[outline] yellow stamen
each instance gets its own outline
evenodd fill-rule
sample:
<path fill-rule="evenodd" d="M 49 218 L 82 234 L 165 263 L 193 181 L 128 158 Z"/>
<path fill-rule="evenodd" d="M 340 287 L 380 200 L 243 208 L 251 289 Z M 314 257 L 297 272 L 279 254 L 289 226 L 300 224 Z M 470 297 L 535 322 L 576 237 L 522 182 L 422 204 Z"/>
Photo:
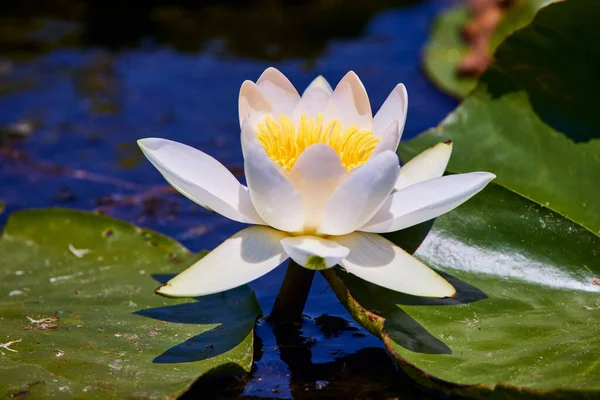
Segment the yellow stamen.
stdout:
<path fill-rule="evenodd" d="M 301 115 L 297 130 L 288 117 L 283 115 L 279 116 L 279 122 L 269 116 L 265 117 L 264 122 L 258 125 L 256 133 L 259 142 L 263 147 L 271 159 L 287 170 L 291 170 L 301 153 L 308 147 L 317 143 L 323 143 L 330 146 L 340 157 L 342 165 L 348 170 L 361 166 L 369 159 L 380 139 L 371 131 L 361 130 L 356 126 L 350 126 L 343 130 L 341 121 L 335 120 L 323 126 L 323 117 L 320 112 L 315 119 L 309 118 L 305 115 Z"/>

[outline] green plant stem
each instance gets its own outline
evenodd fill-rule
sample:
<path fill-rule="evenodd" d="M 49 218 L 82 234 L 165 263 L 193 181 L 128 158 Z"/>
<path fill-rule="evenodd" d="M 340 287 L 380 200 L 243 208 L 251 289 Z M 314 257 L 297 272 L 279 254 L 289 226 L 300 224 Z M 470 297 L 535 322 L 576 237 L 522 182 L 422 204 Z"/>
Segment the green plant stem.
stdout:
<path fill-rule="evenodd" d="M 299 265 L 290 259 L 288 263 L 286 274 L 276 299 L 270 315 L 267 320 L 272 323 L 293 322 L 301 322 L 303 312 L 314 277 L 315 271 L 307 269 Z"/>

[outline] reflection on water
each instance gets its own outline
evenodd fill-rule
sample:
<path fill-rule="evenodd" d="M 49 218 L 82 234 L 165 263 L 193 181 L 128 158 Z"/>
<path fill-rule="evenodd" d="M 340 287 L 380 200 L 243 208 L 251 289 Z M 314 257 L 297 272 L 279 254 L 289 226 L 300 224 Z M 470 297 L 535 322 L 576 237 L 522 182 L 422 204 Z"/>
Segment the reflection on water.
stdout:
<path fill-rule="evenodd" d="M 431 86 L 420 71 L 419 58 L 433 16 L 452 0 L 298 1 L 214 1 L 210 2 L 27 0 L 0 4 L 0 202 L 5 201 L 8 211 L 0 216 L 1 226 L 9 213 L 22 208 L 58 206 L 101 211 L 172 236 L 194 250 L 213 248 L 243 226 L 202 209 L 173 192 L 151 165 L 142 158 L 134 143 L 139 137 L 158 136 L 184 142 L 211 154 L 243 179 L 237 110 L 238 87 L 246 79 L 255 79 L 271 63 L 282 70 L 300 89 L 320 73 L 334 83 L 352 68 L 364 81 L 375 111 L 399 81 L 406 83 L 410 99 L 405 139 L 435 125 L 457 104 Z M 260 323 L 257 329 L 257 361 L 252 374 L 234 395 L 308 398 L 365 391 L 375 398 L 391 397 L 400 390 L 406 398 L 422 398 L 422 393 L 401 376 L 384 353 L 382 343 L 354 323 L 321 276 L 317 275 L 304 313 L 308 316 L 301 330 L 274 331 L 269 323 Z M 279 268 L 251 284 L 265 313 L 271 308 L 286 269 Z M 369 360 L 377 361 L 374 374 L 365 367 Z"/>
<path fill-rule="evenodd" d="M 171 46 L 177 50 L 189 52 L 209 51 L 221 54 L 228 53 L 238 56 L 276 60 L 291 58 L 313 58 L 319 54 L 328 40 L 335 38 L 352 38 L 360 35 L 374 14 L 388 8 L 412 4 L 420 0 L 304 0 L 262 0 L 192 1 L 143 0 L 125 1 L 30 0 L 21 2 L 3 3 L 0 7 L 0 53 L 20 55 L 35 55 L 59 47 L 100 45 L 113 49 L 142 46 L 151 43 Z"/>

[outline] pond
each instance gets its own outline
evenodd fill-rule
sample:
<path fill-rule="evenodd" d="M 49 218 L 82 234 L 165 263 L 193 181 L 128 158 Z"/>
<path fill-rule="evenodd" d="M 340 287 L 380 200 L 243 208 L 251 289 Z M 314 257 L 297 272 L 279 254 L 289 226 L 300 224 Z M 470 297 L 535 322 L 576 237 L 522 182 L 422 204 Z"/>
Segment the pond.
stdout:
<path fill-rule="evenodd" d="M 323 75 L 331 82 L 336 82 L 349 70 L 354 70 L 364 81 L 375 111 L 398 82 L 406 84 L 410 100 L 404 140 L 438 124 L 458 103 L 433 87 L 421 72 L 421 53 L 435 15 L 451 4 L 451 0 L 343 2 L 205 2 L 202 6 L 187 2 L 86 2 L 27 2 L 28 6 L 2 6 L 0 48 L 0 127 L 12 137 L 0 150 L 0 198 L 8 210 L 0 218 L 0 225 L 16 210 L 41 207 L 63 207 L 96 210 L 169 235 L 195 251 L 211 249 L 240 229 L 239 225 L 199 207 L 170 190 L 158 172 L 142 157 L 135 140 L 152 136 L 168 138 L 194 146 L 214 156 L 243 180 L 243 162 L 240 148 L 237 99 L 240 84 L 247 79 L 255 80 L 266 67 L 274 66 L 284 72 L 297 87 L 305 87 L 316 75 Z M 276 327 L 261 320 L 256 328 L 255 365 L 247 380 L 199 382 L 188 395 L 226 392 L 232 397 L 317 398 L 449 398 L 416 386 L 396 368 L 378 340 L 354 322 L 318 273 L 309 296 L 303 325 Z M 270 310 L 286 269 L 280 268 L 251 283 L 265 314 Z"/>

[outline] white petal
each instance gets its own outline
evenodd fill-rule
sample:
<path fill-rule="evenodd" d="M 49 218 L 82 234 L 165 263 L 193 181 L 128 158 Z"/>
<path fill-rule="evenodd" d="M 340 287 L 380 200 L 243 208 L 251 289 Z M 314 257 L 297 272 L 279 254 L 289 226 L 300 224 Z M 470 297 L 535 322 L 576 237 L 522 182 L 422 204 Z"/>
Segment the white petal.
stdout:
<path fill-rule="evenodd" d="M 344 129 L 356 125 L 362 130 L 373 130 L 373 117 L 368 96 L 364 86 L 357 75 L 353 71 L 349 71 L 340 81 L 336 87 L 331 97 L 331 101 L 327 108 L 334 108 L 334 110 L 328 110 L 327 113 L 332 115 L 337 114 L 338 118 L 342 121 Z"/>
<path fill-rule="evenodd" d="M 300 195 L 291 182 L 286 179 L 284 170 L 273 162 L 267 155 L 264 149 L 257 141 L 253 140 L 243 144 L 245 174 L 251 199 L 257 212 L 267 224 L 277 229 L 288 232 L 301 232 L 304 221 L 304 205 Z M 243 130 L 251 129 L 250 125 L 244 124 Z"/>
<path fill-rule="evenodd" d="M 398 121 L 398 130 L 401 136 L 403 131 L 406 119 L 408 103 L 408 97 L 406 89 L 403 84 L 398 84 L 392 91 L 375 116 L 373 120 L 373 128 L 376 135 L 380 134 L 394 121 Z"/>
<path fill-rule="evenodd" d="M 445 170 L 451 155 L 453 146 L 451 141 L 447 141 L 436 145 L 424 151 L 416 156 L 401 167 L 399 176 L 394 188 L 399 191 L 411 185 L 442 176 Z"/>
<path fill-rule="evenodd" d="M 354 231 L 369 221 L 391 192 L 399 172 L 399 166 L 398 159 L 395 153 L 390 151 L 385 151 L 370 159 L 367 163 L 360 167 L 333 192 L 324 209 L 320 226 L 318 230 L 318 234 L 337 235 L 343 235 Z"/>
<path fill-rule="evenodd" d="M 164 139 L 152 138 L 140 139 L 138 144 L 145 155 L 171 185 L 189 199 L 228 218 L 239 222 L 257 224 L 264 223 L 255 210 L 247 190 L 223 165 L 210 156 L 198 150 L 184 144 Z"/>
<path fill-rule="evenodd" d="M 437 217 L 459 206 L 480 191 L 496 176 L 486 172 L 473 172 L 464 174 L 448 175 L 412 185 L 392 194 L 371 220 L 360 229 L 361 231 L 382 233 L 395 231 L 409 227 Z"/>
<path fill-rule="evenodd" d="M 301 116 L 304 115 L 313 119 L 317 117 L 317 114 L 321 113 L 324 118 L 323 123 L 325 127 L 332 119 L 337 118 L 337 113 L 330 113 L 328 109 L 328 105 L 330 102 L 332 90 L 327 81 L 321 76 L 319 76 L 310 84 L 304 92 L 300 101 L 294 111 L 292 117 L 292 123 L 297 126 L 299 124 Z"/>
<path fill-rule="evenodd" d="M 257 85 L 271 106 L 273 111 L 276 116 L 280 114 L 290 116 L 300 100 L 300 96 L 291 82 L 278 70 L 272 67 L 270 67 L 265 70 L 257 81 Z"/>
<path fill-rule="evenodd" d="M 339 263 L 346 271 L 374 284 L 396 291 L 418 296 L 431 297 L 449 297 L 455 294 L 455 288 L 443 278 L 430 268 L 394 244 L 379 235 L 356 232 L 348 235 L 334 238 L 340 244 L 350 249 L 350 255 Z"/>
<path fill-rule="evenodd" d="M 337 114 L 331 113 L 327 106 L 329 104 L 331 95 L 321 88 L 317 87 L 305 92 L 297 106 L 294 110 L 291 121 L 296 127 L 300 122 L 301 118 L 304 114 L 307 118 L 315 119 L 320 112 L 323 116 L 323 126 L 325 126 L 333 119 L 337 118 Z"/>
<path fill-rule="evenodd" d="M 324 77 L 320 75 L 312 81 L 309 85 L 305 90 L 303 94 L 303 96 L 308 92 L 312 90 L 312 89 L 319 88 L 330 94 L 333 93 L 333 90 L 328 82 Z"/>
<path fill-rule="evenodd" d="M 254 82 L 247 80 L 243 82 L 243 83 L 240 89 L 238 105 L 240 127 L 242 127 L 245 119 L 255 113 L 263 113 L 272 114 L 273 110 L 269 102 L 260 89 Z"/>
<path fill-rule="evenodd" d="M 349 249 L 333 241 L 314 236 L 299 236 L 295 237 L 287 237 L 281 240 L 282 246 L 291 259 L 300 265 L 310 269 L 317 270 L 331 268 L 337 264 L 349 254 Z"/>
<path fill-rule="evenodd" d="M 393 121 L 385 130 L 380 136 L 381 139 L 371 156 L 372 157 L 375 155 L 387 150 L 395 152 L 397 150 L 401 135 L 402 132 L 398 129 L 399 124 L 398 121 Z"/>
<path fill-rule="evenodd" d="M 226 240 L 216 248 L 190 267 L 157 289 L 158 294 L 173 297 L 191 297 L 207 295 L 224 291 L 240 286 L 259 278 L 278 266 L 288 258 L 280 242 L 287 235 L 276 230 L 262 226 L 255 226 L 244 229 Z"/>
<path fill-rule="evenodd" d="M 305 216 L 304 230 L 315 231 L 318 227 L 320 223 L 323 211 L 328 199 L 344 178 L 348 175 L 348 171 L 342 166 L 341 161 L 337 153 L 329 146 L 325 144 L 320 143 L 310 146 L 302 152 L 288 176 L 289 179 L 300 194 L 303 200 Z"/>

